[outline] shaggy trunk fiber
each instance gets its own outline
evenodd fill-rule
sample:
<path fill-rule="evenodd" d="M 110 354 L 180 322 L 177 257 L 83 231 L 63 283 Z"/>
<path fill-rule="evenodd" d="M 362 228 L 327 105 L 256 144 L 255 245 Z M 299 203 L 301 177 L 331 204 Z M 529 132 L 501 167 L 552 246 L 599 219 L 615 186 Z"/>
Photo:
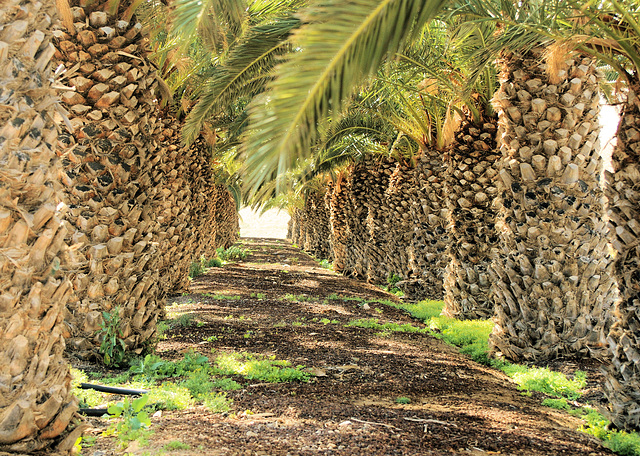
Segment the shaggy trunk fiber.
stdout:
<path fill-rule="evenodd" d="M 239 219 L 236 202 L 226 186 L 221 184 L 213 184 L 215 195 L 215 204 L 212 211 L 213 219 L 211 227 L 215 230 L 214 242 L 213 249 L 221 248 L 226 249 L 232 246 L 239 238 Z M 212 258 L 214 254 L 208 254 L 206 258 Z"/>
<path fill-rule="evenodd" d="M 414 223 L 412 215 L 412 208 L 416 201 L 417 191 L 415 187 L 415 167 L 397 162 L 390 177 L 389 182 L 382 201 L 382 207 L 379 213 L 381 218 L 380 225 L 381 232 L 379 239 L 384 247 L 385 251 L 384 259 L 380 265 L 380 276 L 387 278 L 395 274 L 402 279 L 406 279 L 410 276 L 409 257 L 407 247 L 411 241 L 413 234 Z"/>
<path fill-rule="evenodd" d="M 498 173 L 497 166 L 499 158 L 495 139 L 497 130 L 497 120 L 477 126 L 468 121 L 463 125 L 446 157 L 445 192 L 449 216 L 448 234 L 452 237 L 448 251 L 450 259 L 444 274 L 444 314 L 457 319 L 488 319 L 494 315 L 494 302 L 491 295 L 491 284 L 488 271 L 492 259 L 495 255 L 497 246 L 497 233 L 495 229 L 495 215 L 494 203 L 497 196 L 497 190 L 494 181 Z"/>
<path fill-rule="evenodd" d="M 367 204 L 368 192 L 367 183 L 375 171 L 369 167 L 373 166 L 373 161 L 368 162 L 359 162 L 354 166 L 349 186 L 351 191 L 351 216 L 348 220 L 348 228 L 351 235 L 351 241 L 346 256 L 347 261 L 345 265 L 344 274 L 366 280 L 368 268 L 367 245 L 370 237 L 366 223 L 368 212 Z"/>
<path fill-rule="evenodd" d="M 640 245 L 637 240 L 640 235 L 640 148 L 640 101 L 637 96 L 640 92 L 640 82 L 636 79 L 630 86 L 627 101 L 623 108 L 617 136 L 617 144 L 613 154 L 614 173 L 607 173 L 610 226 L 610 231 L 613 245 L 617 252 L 615 263 L 615 273 L 618 281 L 620 297 L 615 306 L 614 316 L 615 322 L 607 338 L 609 346 L 608 361 L 608 377 L 605 383 L 605 392 L 609 402 L 610 419 L 619 428 L 640 430 L 640 277 L 637 272 L 640 267 Z"/>
<path fill-rule="evenodd" d="M 386 239 L 388 234 L 383 225 L 383 220 L 388 209 L 386 191 L 389 186 L 389 180 L 396 166 L 395 160 L 387 159 L 377 162 L 370 158 L 365 161 L 365 165 L 370 171 L 365 179 L 359 181 L 360 187 L 354 188 L 354 192 L 358 191 L 362 193 L 355 197 L 366 206 L 366 236 L 365 251 L 367 267 L 367 281 L 372 283 L 381 284 L 387 281 L 389 272 L 385 266 L 386 261 L 389 251 L 394 246 L 387 244 Z"/>
<path fill-rule="evenodd" d="M 441 152 L 436 151 L 424 150 L 416 166 L 414 186 L 415 190 L 415 200 L 411 207 L 411 218 L 413 222 L 413 235 L 407 248 L 410 271 L 410 278 L 396 284 L 412 299 L 442 299 L 443 293 L 443 272 L 447 262 L 446 249 L 450 239 L 446 230 L 448 214 L 448 210 L 444 207 L 444 165 Z"/>
<path fill-rule="evenodd" d="M 326 190 L 322 189 L 311 191 L 307 196 L 304 209 L 305 215 L 306 238 L 304 245 L 304 249 L 311 254 L 318 258 L 332 260 L 333 254 L 331 242 L 330 221 L 329 209 L 326 205 L 325 200 Z"/>
<path fill-rule="evenodd" d="M 290 236 L 288 236 L 292 243 L 299 246 L 303 246 L 306 239 L 306 231 L 305 223 L 306 219 L 305 212 L 301 209 L 297 207 L 293 209 L 289 223 L 289 228 Z"/>
<path fill-rule="evenodd" d="M 336 272 L 344 272 L 348 259 L 347 257 L 352 234 L 349 229 L 349 220 L 352 216 L 352 212 L 350 184 L 350 176 L 349 171 L 340 174 L 330 193 L 330 199 L 329 203 L 330 213 L 330 221 L 334 259 L 333 267 Z"/>
<path fill-rule="evenodd" d="M 543 361 L 560 356 L 583 356 L 601 348 L 599 336 L 605 324 L 605 315 L 615 294 L 607 246 L 606 227 L 603 219 L 602 160 L 599 152 L 598 131 L 599 94 L 595 66 L 590 59 L 578 57 L 564 63 L 565 67 L 550 77 L 542 60 L 542 50 L 536 49 L 525 55 L 504 56 L 500 88 L 495 97 L 500 121 L 502 157 L 498 182 L 501 207 L 498 222 L 502 251 L 492 270 L 496 308 L 496 325 L 490 339 L 491 349 L 513 360 Z"/>
<path fill-rule="evenodd" d="M 71 293 L 71 285 L 65 276 L 67 269 L 73 266 L 73 260 L 65 242 L 66 233 L 63 222 L 65 208 L 60 181 L 61 168 L 55 153 L 57 131 L 52 119 L 52 113 L 58 98 L 56 91 L 52 88 L 53 68 L 51 61 L 54 51 L 50 31 L 56 12 L 54 2 L 22 2 L 7 0 L 0 4 L 0 247 L 0 399 L 0 452 L 19 453 L 41 452 L 68 454 L 83 428 L 79 427 L 69 433 L 68 427 L 77 409 L 77 400 L 70 394 L 71 382 L 68 364 L 64 360 L 63 318 L 65 305 Z"/>
<path fill-rule="evenodd" d="M 122 334 L 128 350 L 139 352 L 155 333 L 156 322 L 163 309 L 164 297 L 161 274 L 170 259 L 162 256 L 169 243 L 167 237 L 174 215 L 174 205 L 181 207 L 170 191 L 175 164 L 168 159 L 166 147 L 160 148 L 154 138 L 165 130 L 157 105 L 161 90 L 155 70 L 147 58 L 146 40 L 140 34 L 142 26 L 134 20 L 127 22 L 111 18 L 104 12 L 74 7 L 73 12 L 77 33 L 72 35 L 59 30 L 56 57 L 67 69 L 64 78 L 77 90 L 65 92 L 61 98 L 70 111 L 69 149 L 65 154 L 67 197 L 70 204 L 71 242 L 76 245 L 84 263 L 72 278 L 76 299 L 70 302 L 66 319 L 69 326 L 70 349 L 80 357 L 95 357 L 100 343 L 98 332 L 102 322 L 102 312 L 119 307 Z"/>

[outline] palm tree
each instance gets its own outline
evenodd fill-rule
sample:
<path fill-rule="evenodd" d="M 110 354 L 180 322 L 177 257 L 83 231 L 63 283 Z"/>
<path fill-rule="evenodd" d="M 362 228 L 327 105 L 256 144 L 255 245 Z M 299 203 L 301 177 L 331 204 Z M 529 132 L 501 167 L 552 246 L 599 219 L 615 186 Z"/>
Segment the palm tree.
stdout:
<path fill-rule="evenodd" d="M 599 334 L 605 327 L 604 315 L 610 306 L 615 291 L 610 272 L 610 260 L 605 254 L 607 241 L 603 210 L 602 160 L 598 144 L 599 75 L 592 60 L 579 53 L 571 52 L 576 48 L 550 38 L 569 31 L 574 12 L 560 3 L 532 2 L 517 4 L 506 2 L 473 2 L 471 10 L 478 14 L 478 5 L 482 4 L 481 17 L 492 17 L 499 25 L 500 33 L 487 48 L 487 56 L 500 55 L 500 87 L 493 100 L 499 116 L 499 143 L 501 148 L 498 226 L 502 249 L 491 269 L 496 305 L 496 325 L 490 340 L 493 351 L 512 359 L 543 361 L 560 355 L 575 356 L 601 352 L 603 347 Z"/>
<path fill-rule="evenodd" d="M 171 92 L 150 61 L 150 51 L 142 25 L 135 13 L 141 1 L 125 2 L 110 0 L 103 4 L 72 3 L 70 25 L 57 32 L 57 61 L 66 67 L 65 80 L 77 89 L 63 94 L 63 101 L 69 111 L 67 142 L 69 147 L 64 164 L 67 176 L 67 198 L 72 208 L 69 219 L 77 231 L 70 234 L 70 241 L 80 246 L 78 251 L 85 260 L 73 278 L 75 294 L 69 305 L 70 347 L 79 356 L 94 357 L 101 342 L 102 312 L 119 308 L 122 337 L 127 349 L 140 353 L 154 336 L 157 320 L 162 313 L 165 294 L 184 284 L 183 275 L 193 255 L 207 246 L 192 242 L 194 238 L 215 240 L 215 223 L 224 219 L 214 214 L 218 202 L 230 203 L 227 195 L 213 187 L 208 148 L 195 146 L 180 152 L 179 136 L 173 134 L 175 118 L 159 107 L 171 103 Z M 197 2 L 195 19 L 181 22 L 184 34 L 197 33 L 200 21 L 215 29 L 207 37 L 214 48 L 220 40 L 215 25 L 223 14 L 225 26 L 232 28 L 239 23 L 244 10 L 243 2 L 228 0 L 229 8 L 222 8 L 220 2 Z M 176 3 L 177 11 L 187 9 L 193 12 L 193 1 Z M 237 233 L 231 222 L 230 229 Z"/>
<path fill-rule="evenodd" d="M 485 319 L 494 316 L 494 307 L 488 270 L 497 246 L 497 233 L 495 229 L 495 201 L 497 190 L 493 182 L 497 173 L 498 151 L 496 146 L 497 116 L 489 103 L 498 82 L 493 65 L 486 65 L 479 77 L 471 79 L 473 53 L 485 48 L 496 28 L 491 22 L 478 24 L 466 22 L 459 15 L 446 21 L 434 21 L 424 30 L 432 39 L 420 41 L 400 56 L 412 71 L 419 69 L 431 79 L 425 79 L 435 90 L 447 93 L 449 98 L 455 101 L 455 114 L 460 124 L 446 150 L 443 199 L 447 210 L 447 234 L 450 240 L 447 246 L 448 263 L 444 273 L 444 314 L 461 319 Z"/>
<path fill-rule="evenodd" d="M 3 247 L 0 259 L 2 304 L 0 308 L 0 391 L 0 452 L 29 453 L 39 451 L 69 454 L 83 428 L 69 426 L 77 409 L 77 401 L 71 394 L 71 380 L 67 363 L 63 359 L 65 325 L 62 318 L 72 287 L 65 275 L 72 266 L 73 258 L 65 241 L 65 206 L 60 182 L 61 168 L 56 152 L 57 129 L 52 118 L 59 116 L 57 83 L 50 82 L 54 77 L 52 37 L 50 26 L 57 16 L 54 2 L 33 2 L 5 1 L 0 6 L 0 26 L 3 30 L 1 46 L 4 51 L 1 58 L 0 91 L 4 115 L 0 128 L 2 140 L 0 144 L 0 241 Z"/>
<path fill-rule="evenodd" d="M 617 133 L 617 142 L 612 157 L 613 172 L 606 172 L 610 238 L 615 251 L 614 273 L 617 280 L 620 294 L 613 310 L 614 323 L 607 337 L 608 346 L 607 367 L 608 374 L 605 386 L 610 418 L 617 427 L 627 429 L 640 429 L 640 394 L 640 316 L 637 312 L 640 289 L 637 272 L 640 261 L 640 252 L 637 246 L 637 226 L 640 219 L 640 199 L 636 190 L 638 186 L 638 165 L 640 158 L 640 103 L 637 98 L 640 93 L 640 6 L 635 2 L 609 0 L 601 3 L 591 2 L 578 7 L 587 19 L 574 39 L 581 48 L 610 65 L 618 74 L 625 88 L 619 92 L 622 99 L 621 119 Z"/>
<path fill-rule="evenodd" d="M 164 203 L 167 182 L 160 166 L 168 172 L 174 165 L 166 158 L 167 150 L 159 148 L 154 136 L 162 135 L 165 128 L 156 98 L 161 98 L 164 90 L 150 61 L 141 24 L 134 15 L 135 3 L 108 2 L 104 5 L 84 6 L 85 2 L 71 2 L 74 25 L 57 32 L 56 62 L 66 68 L 65 81 L 77 90 L 63 93 L 62 100 L 69 112 L 65 140 L 68 146 L 63 163 L 67 177 L 66 198 L 72 208 L 68 220 L 77 231 L 69 234 L 70 242 L 79 245 L 79 255 L 84 261 L 73 277 L 75 296 L 68 304 L 69 348 L 81 357 L 96 357 L 101 342 L 99 330 L 102 323 L 102 312 L 119 307 L 122 336 L 128 350 L 140 351 L 155 332 L 155 324 L 163 308 L 163 294 L 160 277 L 164 259 L 158 243 L 172 218 L 171 211 Z M 184 213 L 184 201 L 175 201 L 179 214 Z"/>

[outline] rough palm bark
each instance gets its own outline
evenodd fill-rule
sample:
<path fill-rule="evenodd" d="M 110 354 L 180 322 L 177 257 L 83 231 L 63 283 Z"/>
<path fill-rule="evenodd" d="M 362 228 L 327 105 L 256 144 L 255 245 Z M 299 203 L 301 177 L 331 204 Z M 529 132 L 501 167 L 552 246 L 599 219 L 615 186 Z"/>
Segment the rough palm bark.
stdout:
<path fill-rule="evenodd" d="M 415 167 L 410 164 L 397 163 L 390 176 L 388 186 L 384 193 L 383 207 L 380 212 L 381 220 L 381 232 L 380 239 L 386 247 L 386 253 L 380 267 L 380 276 L 387 278 L 395 274 L 402 279 L 408 278 L 410 274 L 409 259 L 407 247 L 412 239 L 414 225 L 411 210 L 414 203 L 415 205 L 417 191 L 415 187 Z"/>
<path fill-rule="evenodd" d="M 329 203 L 331 232 L 333 249 L 334 260 L 333 267 L 336 272 L 344 272 L 348 259 L 348 250 L 351 240 L 351 233 L 349 229 L 349 219 L 352 217 L 350 183 L 350 169 L 339 175 L 331 189 Z"/>
<path fill-rule="evenodd" d="M 305 214 L 303 210 L 297 207 L 294 207 L 290 215 L 289 228 L 289 238 L 293 244 L 300 246 L 304 245 L 306 237 L 305 228 Z"/>
<path fill-rule="evenodd" d="M 176 164 L 167 157 L 168 149 L 159 146 L 155 138 L 166 129 L 157 105 L 162 90 L 154 66 L 149 63 L 147 42 L 141 34 L 142 26 L 134 19 L 129 22 L 118 20 L 99 10 L 73 6 L 76 34 L 57 30 L 56 59 L 66 68 L 65 81 L 76 89 L 63 93 L 62 100 L 69 113 L 68 149 L 65 153 L 66 189 L 70 208 L 70 239 L 84 261 L 72 278 L 75 296 L 68 306 L 69 349 L 80 357 L 95 357 L 100 343 L 99 331 L 103 312 L 119 307 L 122 334 L 128 350 L 140 352 L 155 333 L 156 322 L 163 309 L 165 289 L 160 276 L 169 259 L 162 256 L 174 213 L 167 203 Z"/>
<path fill-rule="evenodd" d="M 389 272 L 385 266 L 387 258 L 394 245 L 387 242 L 388 231 L 384 228 L 383 223 L 386 213 L 389 209 L 386 192 L 389 186 L 390 178 L 396 166 L 396 162 L 392 159 L 376 160 L 370 156 L 365 162 L 365 166 L 370 170 L 366 180 L 361 181 L 361 188 L 362 196 L 358 196 L 366 208 L 366 240 L 364 253 L 367 259 L 367 267 L 366 278 L 368 282 L 380 284 L 386 282 L 389 276 Z"/>
<path fill-rule="evenodd" d="M 330 212 L 325 202 L 326 190 L 322 189 L 315 189 L 308 194 L 305 202 L 306 224 L 307 236 L 304 247 L 306 251 L 318 258 L 332 260 L 333 258 L 333 249 L 331 243 Z"/>
<path fill-rule="evenodd" d="M 497 165 L 499 157 L 496 142 L 497 120 L 488 119 L 484 123 L 476 125 L 469 119 L 463 124 L 446 156 L 445 193 L 449 216 L 447 231 L 452 238 L 447 251 L 450 259 L 444 274 L 444 314 L 457 319 L 488 319 L 494 315 L 494 302 L 491 295 L 491 285 L 488 270 L 497 249 L 497 232 L 495 228 L 495 201 L 497 190 L 494 181 L 498 173 Z"/>
<path fill-rule="evenodd" d="M 368 259 L 366 251 L 366 247 L 370 237 L 366 225 L 366 219 L 368 215 L 367 201 L 368 195 L 367 183 L 374 171 L 371 168 L 373 162 L 362 161 L 355 164 L 350 179 L 351 216 L 348 220 L 348 227 L 351 237 L 346 256 L 347 261 L 345 265 L 344 274 L 350 276 L 366 280 L 368 268 Z"/>
<path fill-rule="evenodd" d="M 51 2 L 22 2 L 7 0 L 0 5 L 0 341 L 0 452 L 19 453 L 41 452 L 68 454 L 82 430 L 81 426 L 70 432 L 70 424 L 77 409 L 77 400 L 70 394 L 71 380 L 68 364 L 64 360 L 63 318 L 65 305 L 71 293 L 71 284 L 65 277 L 68 268 L 73 266 L 73 258 L 67 248 L 64 225 L 65 207 L 60 181 L 61 167 L 55 152 L 57 131 L 52 119 L 58 96 L 52 85 L 53 74 L 51 34 L 50 30 L 55 17 L 55 4 Z"/>
<path fill-rule="evenodd" d="M 215 200 L 215 204 L 212 211 L 213 216 L 212 225 L 216 235 L 213 236 L 215 249 L 220 248 L 226 249 L 232 246 L 239 238 L 239 218 L 236 203 L 232 195 L 224 184 L 215 184 L 213 187 L 216 195 Z M 207 258 L 214 257 L 211 253 Z"/>
<path fill-rule="evenodd" d="M 569 58 L 549 76 L 539 48 L 523 55 L 513 54 L 505 55 L 502 60 L 501 86 L 494 99 L 499 115 L 502 156 L 498 181 L 500 209 L 498 222 L 502 251 L 491 270 L 496 304 L 496 325 L 490 339 L 491 348 L 510 359 L 543 361 L 560 356 L 583 356 L 602 349 L 599 335 L 606 323 L 605 315 L 615 294 L 607 245 L 606 227 L 603 218 L 602 160 L 599 152 L 598 133 L 599 91 L 595 66 L 589 58 Z"/>
<path fill-rule="evenodd" d="M 640 265 L 640 248 L 637 240 L 640 235 L 640 195 L 638 191 L 640 179 L 640 101 L 637 96 L 640 92 L 640 82 L 636 79 L 631 81 L 626 102 L 623 106 L 617 137 L 617 144 L 612 157 L 613 173 L 607 173 L 607 194 L 609 202 L 610 233 L 613 245 L 617 253 L 614 272 L 618 282 L 620 297 L 616 302 L 613 314 L 615 322 L 607 338 L 609 349 L 607 360 L 608 375 L 605 384 L 605 392 L 608 399 L 610 418 L 615 425 L 624 429 L 640 429 L 640 279 L 638 272 Z"/>
<path fill-rule="evenodd" d="M 411 206 L 411 218 L 413 222 L 413 234 L 407 247 L 410 272 L 408 279 L 400 282 L 396 285 L 404 291 L 406 295 L 412 299 L 443 299 L 443 273 L 447 263 L 446 248 L 450 240 L 449 236 L 446 230 L 448 215 L 448 211 L 444 203 L 444 164 L 441 152 L 429 149 L 425 149 L 419 157 L 415 171 L 415 198 Z"/>

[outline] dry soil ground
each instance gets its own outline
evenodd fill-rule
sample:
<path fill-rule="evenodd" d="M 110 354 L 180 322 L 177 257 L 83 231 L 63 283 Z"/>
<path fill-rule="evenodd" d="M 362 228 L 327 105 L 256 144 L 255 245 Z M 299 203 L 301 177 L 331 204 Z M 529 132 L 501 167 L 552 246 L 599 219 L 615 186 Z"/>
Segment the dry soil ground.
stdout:
<path fill-rule="evenodd" d="M 612 455 L 593 438 L 577 431 L 578 419 L 540 405 L 540 397 L 525 397 L 503 373 L 475 363 L 430 335 L 401 333 L 381 334 L 377 330 L 345 326 L 357 318 L 379 318 L 381 322 L 421 324 L 399 310 L 374 301 L 393 297 L 376 288 L 335 274 L 319 267 L 315 261 L 284 240 L 246 239 L 241 240 L 252 252 L 244 261 L 213 269 L 193 281 L 191 294 L 175 297 L 170 301 L 180 313 L 196 313 L 200 326 L 174 328 L 156 349 L 163 358 L 178 359 L 189 348 L 205 354 L 238 351 L 269 355 L 306 367 L 315 374 L 308 383 L 268 383 L 238 379 L 244 388 L 228 393 L 234 404 L 228 414 L 213 414 L 201 407 L 154 416 L 150 446 L 133 453 L 158 454 L 166 443 L 178 439 L 190 448 L 169 453 L 177 455 L 482 455 Z M 101 437 L 95 447 L 85 453 L 94 456 L 118 454 L 111 440 Z M 106 427 L 104 420 L 92 419 L 95 435 Z M 240 299 L 215 299 L 212 294 L 240 296 Z M 370 304 L 334 297 L 361 297 Z M 410 404 L 397 403 L 399 397 L 409 398 Z M 558 366 L 573 371 L 576 365 Z"/>

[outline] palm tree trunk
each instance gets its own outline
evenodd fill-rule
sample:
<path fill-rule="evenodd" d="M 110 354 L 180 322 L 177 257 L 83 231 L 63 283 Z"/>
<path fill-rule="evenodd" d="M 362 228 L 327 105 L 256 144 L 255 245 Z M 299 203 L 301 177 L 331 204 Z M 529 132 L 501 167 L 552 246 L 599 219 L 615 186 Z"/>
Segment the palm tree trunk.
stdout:
<path fill-rule="evenodd" d="M 148 59 L 147 43 L 141 32 L 143 26 L 134 19 L 129 22 L 118 20 L 101 11 L 75 6 L 72 10 L 78 33 L 72 35 L 58 31 L 56 59 L 67 68 L 66 82 L 77 89 L 63 94 L 62 100 L 69 111 L 70 123 L 69 146 L 64 163 L 67 176 L 67 197 L 71 207 L 69 219 L 75 230 L 69 240 L 80 247 L 78 251 L 85 261 L 72 278 L 76 298 L 70 301 L 67 317 L 70 329 L 69 349 L 82 358 L 98 357 L 99 333 L 103 313 L 119 305 L 122 332 L 127 349 L 139 353 L 154 335 L 158 318 L 163 313 L 165 286 L 161 285 L 161 273 L 166 266 L 163 250 L 167 248 L 164 237 L 174 221 L 172 209 L 167 213 L 166 202 L 177 197 L 170 191 L 172 176 L 177 173 L 176 162 L 168 159 L 169 151 L 155 140 L 167 130 L 158 108 L 161 89 L 155 69 Z M 187 207 L 177 217 L 187 217 Z"/>
<path fill-rule="evenodd" d="M 640 429 L 640 279 L 637 272 L 640 265 L 640 247 L 638 243 L 640 215 L 640 194 L 638 190 L 640 182 L 640 127 L 640 101 L 637 96 L 640 92 L 640 81 L 636 79 L 631 81 L 627 98 L 621 114 L 621 122 L 618 128 L 617 143 L 612 157 L 614 173 L 607 173 L 607 193 L 609 204 L 610 231 L 613 245 L 617 253 L 614 270 L 618 283 L 620 296 L 616 302 L 613 314 L 615 321 L 607 338 L 609 349 L 607 360 L 608 376 L 605 383 L 605 392 L 609 402 L 609 413 L 611 421 L 620 428 L 634 430 Z"/>
<path fill-rule="evenodd" d="M 0 132 L 0 333 L 0 452 L 29 453 L 40 451 L 68 454 L 83 428 L 79 427 L 69 433 L 71 421 L 77 409 L 77 400 L 70 394 L 71 380 L 68 364 L 64 360 L 64 307 L 71 293 L 71 284 L 65 277 L 65 272 L 71 265 L 71 256 L 65 241 L 65 207 L 60 183 L 61 167 L 55 152 L 57 133 L 53 118 L 58 97 L 50 82 L 53 75 L 51 35 L 50 27 L 56 15 L 54 2 L 23 2 L 8 0 L 0 3 L 0 94 L 2 118 Z"/>
<path fill-rule="evenodd" d="M 350 182 L 352 215 L 349 219 L 349 230 L 352 234 L 351 238 L 352 242 L 348 251 L 347 256 L 349 262 L 345 267 L 345 274 L 362 279 L 366 279 L 368 268 L 368 260 L 366 248 L 370 238 L 366 223 L 368 212 L 367 204 L 368 192 L 367 184 L 373 172 L 373 162 L 369 161 L 357 162 L 353 169 Z"/>
<path fill-rule="evenodd" d="M 332 188 L 330 196 L 330 221 L 334 260 L 333 269 L 337 272 L 344 272 L 346 268 L 348 251 L 351 240 L 351 234 L 349 228 L 349 220 L 352 216 L 351 213 L 350 170 L 344 173 L 340 173 Z"/>
<path fill-rule="evenodd" d="M 524 55 L 505 55 L 502 61 L 501 86 L 494 99 L 499 113 L 502 159 L 500 163 L 498 228 L 503 249 L 491 270 L 496 305 L 496 325 L 490 339 L 492 350 L 514 360 L 544 361 L 559 356 L 583 356 L 603 348 L 599 336 L 615 292 L 607 246 L 606 226 L 603 217 L 602 159 L 599 152 L 598 131 L 599 93 L 595 66 L 590 59 L 578 57 L 568 58 L 563 67 L 549 77 L 539 48 Z"/>
<path fill-rule="evenodd" d="M 396 284 L 410 299 L 442 299 L 443 293 L 443 272 L 447 263 L 446 248 L 450 240 L 449 236 L 446 230 L 448 214 L 447 210 L 444 206 L 444 164 L 442 158 L 442 154 L 438 151 L 426 149 L 419 158 L 414 173 L 414 197 L 411 205 L 410 218 L 413 222 L 413 234 L 407 248 L 408 261 L 410 269 L 409 278 Z"/>
<path fill-rule="evenodd" d="M 497 129 L 497 120 L 489 119 L 482 125 L 475 126 L 470 120 L 465 122 L 446 156 L 445 192 L 449 216 L 448 232 L 451 237 L 448 252 L 450 259 L 444 274 L 444 314 L 459 319 L 488 319 L 494 315 L 494 305 L 488 271 L 497 247 L 497 233 L 495 229 L 495 214 L 494 203 L 498 193 L 493 180 L 498 175 L 497 164 L 499 157 L 495 140 Z"/>
<path fill-rule="evenodd" d="M 414 222 L 412 214 L 412 208 L 416 201 L 415 174 L 415 167 L 410 164 L 397 163 L 389 179 L 389 183 L 384 195 L 383 206 L 381 213 L 381 229 L 380 238 L 385 250 L 384 260 L 380 265 L 382 277 L 388 277 L 394 274 L 398 275 L 401 279 L 407 279 L 410 275 L 409 257 L 407 247 L 411 241 L 413 234 Z"/>
<path fill-rule="evenodd" d="M 305 236 L 304 250 L 318 258 L 331 260 L 333 257 L 333 251 L 331 243 L 330 212 L 325 202 L 326 189 L 313 189 L 307 194 L 305 202 L 304 213 L 306 237 Z"/>

